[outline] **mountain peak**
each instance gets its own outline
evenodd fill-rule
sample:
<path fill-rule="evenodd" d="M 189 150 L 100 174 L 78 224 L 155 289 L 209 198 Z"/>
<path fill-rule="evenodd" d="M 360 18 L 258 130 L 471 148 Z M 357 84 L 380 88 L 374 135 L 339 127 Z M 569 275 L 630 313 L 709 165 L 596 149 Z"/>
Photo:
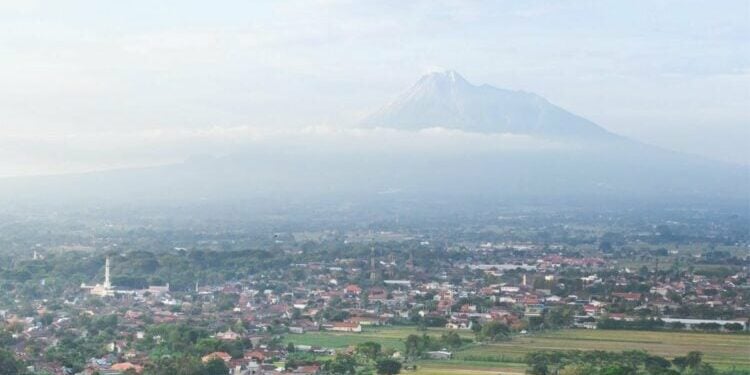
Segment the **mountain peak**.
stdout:
<path fill-rule="evenodd" d="M 480 133 L 505 133 L 522 134 L 558 138 L 611 138 L 615 136 L 597 125 L 550 103 L 545 99 L 533 93 L 501 89 L 486 84 L 478 86 L 471 84 L 454 70 L 426 74 L 419 81 L 395 100 L 364 120 L 363 125 L 396 128 L 407 130 L 416 130 L 433 127 L 451 128 Z"/>
<path fill-rule="evenodd" d="M 459 73 L 454 70 L 447 70 L 443 71 L 437 71 L 429 73 L 423 76 L 420 80 L 420 82 L 426 82 L 431 81 L 438 82 L 442 82 L 454 84 L 469 84 Z"/>

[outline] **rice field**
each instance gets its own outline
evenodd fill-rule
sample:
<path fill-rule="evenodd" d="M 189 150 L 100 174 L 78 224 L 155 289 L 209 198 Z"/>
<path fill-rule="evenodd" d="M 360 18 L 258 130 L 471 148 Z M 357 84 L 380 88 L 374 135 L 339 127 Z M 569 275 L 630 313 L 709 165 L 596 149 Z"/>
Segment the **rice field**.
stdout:
<path fill-rule="evenodd" d="M 598 330 L 565 330 L 539 335 L 515 337 L 512 341 L 494 344 L 475 346 L 456 353 L 456 359 L 465 359 L 485 356 L 489 358 L 496 356 L 503 360 L 520 360 L 527 352 L 539 350 L 602 350 L 609 351 L 644 350 L 651 354 L 663 356 L 670 359 L 694 351 L 704 352 L 704 360 L 719 368 L 727 368 L 733 366 L 750 369 L 750 335 L 740 334 L 733 334 L 682 332 L 618 331 Z"/>
<path fill-rule="evenodd" d="M 526 367 L 524 364 L 499 364 L 477 363 L 465 361 L 421 361 L 418 365 L 417 371 L 402 371 L 402 374 L 429 375 L 519 375 L 525 373 Z"/>
<path fill-rule="evenodd" d="M 415 374 L 459 374 L 476 375 L 506 373 L 523 373 L 525 366 L 522 362 L 524 354 L 534 351 L 543 350 L 599 350 L 612 351 L 641 350 L 670 359 L 694 351 L 704 352 L 704 361 L 723 369 L 735 366 L 741 369 L 750 369 L 750 334 L 736 334 L 681 332 L 620 331 L 610 330 L 562 330 L 534 335 L 516 336 L 510 341 L 492 344 L 471 344 L 454 353 L 454 359 L 449 361 L 421 361 Z M 342 348 L 368 341 L 378 342 L 385 348 L 404 350 L 403 340 L 410 334 L 440 336 L 446 329 L 430 329 L 422 332 L 414 327 L 370 327 L 359 333 L 312 332 L 298 335 L 288 335 L 285 341 L 297 344 L 319 346 L 331 348 Z M 473 338 L 473 333 L 466 331 L 458 332 L 464 337 Z"/>
<path fill-rule="evenodd" d="M 364 329 L 362 333 L 346 333 L 325 331 L 315 332 L 308 332 L 304 334 L 291 334 L 286 336 L 285 341 L 300 345 L 305 345 L 318 346 L 330 348 L 343 348 L 365 342 L 372 341 L 380 343 L 383 348 L 392 348 L 399 351 L 404 350 L 404 340 L 411 334 L 421 335 L 426 334 L 432 336 L 439 336 L 449 330 L 438 328 L 431 328 L 427 330 L 419 330 L 415 327 L 369 327 Z M 458 332 L 462 337 L 471 338 L 475 336 L 470 332 Z"/>

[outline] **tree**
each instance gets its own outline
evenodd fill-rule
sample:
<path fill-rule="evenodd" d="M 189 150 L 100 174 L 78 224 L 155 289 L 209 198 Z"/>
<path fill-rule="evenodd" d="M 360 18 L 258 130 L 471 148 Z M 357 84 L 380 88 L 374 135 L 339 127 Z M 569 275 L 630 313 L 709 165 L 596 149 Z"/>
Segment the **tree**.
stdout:
<path fill-rule="evenodd" d="M 507 338 L 510 334 L 510 330 L 507 325 L 496 321 L 492 321 L 484 325 L 479 332 L 479 338 L 483 340 L 494 342 L 503 340 Z"/>
<path fill-rule="evenodd" d="M 373 342 L 368 341 L 363 343 L 357 344 L 356 348 L 356 352 L 366 357 L 371 360 L 376 360 L 381 352 L 381 346 L 379 343 Z"/>
<path fill-rule="evenodd" d="M 691 375 L 714 375 L 716 374 L 716 370 L 711 365 L 706 363 L 702 363 L 696 367 L 691 370 Z"/>
<path fill-rule="evenodd" d="M 524 361 L 529 367 L 527 373 L 535 375 L 550 375 L 554 374 L 565 375 L 599 375 L 603 374 L 614 375 L 634 375 L 638 374 L 663 375 L 680 375 L 675 370 L 671 369 L 671 363 L 662 357 L 650 355 L 643 351 L 634 350 L 618 353 L 595 350 L 591 351 L 571 350 L 567 351 L 545 351 L 531 352 L 526 355 Z M 687 357 L 682 357 L 681 361 L 683 365 L 681 372 L 687 365 Z M 695 375 L 692 369 L 687 373 Z"/>
<path fill-rule="evenodd" d="M 687 367 L 687 358 L 683 356 L 679 357 L 675 357 L 672 361 L 672 365 L 673 364 L 682 371 L 683 370 Z"/>
<path fill-rule="evenodd" d="M 681 330 L 685 328 L 685 324 L 681 322 L 677 321 L 669 323 L 669 328 L 676 330 Z"/>
<path fill-rule="evenodd" d="M 48 326 L 54 321 L 54 317 L 53 315 L 48 313 L 45 313 L 40 316 L 39 320 L 42 324 L 44 327 Z"/>
<path fill-rule="evenodd" d="M 702 360 L 702 352 L 698 351 L 693 351 L 682 357 L 677 357 L 673 359 L 672 363 L 676 366 L 681 370 L 683 370 L 686 368 L 694 369 L 698 368 L 701 364 Z"/>
<path fill-rule="evenodd" d="M 204 366 L 198 358 L 188 356 L 186 357 L 162 357 L 152 364 L 147 364 L 143 374 L 146 375 L 172 375 L 176 374 L 183 375 L 206 375 Z"/>
<path fill-rule="evenodd" d="M 206 363 L 205 367 L 206 371 L 206 375 L 226 375 L 230 372 L 224 361 L 218 358 L 215 358 Z"/>
<path fill-rule="evenodd" d="M 0 350 L 0 375 L 18 375 L 23 373 L 22 367 L 21 363 L 14 358 L 13 354 L 5 350 Z"/>
<path fill-rule="evenodd" d="M 333 360 L 328 361 L 324 363 L 324 370 L 329 373 L 334 374 L 355 374 L 356 363 L 355 359 L 351 355 L 341 354 L 337 354 Z"/>
<path fill-rule="evenodd" d="M 710 322 L 712 323 L 700 323 L 695 325 L 694 327 L 699 330 L 710 331 L 717 331 L 721 328 L 721 324 Z"/>
<path fill-rule="evenodd" d="M 203 338 L 198 340 L 194 347 L 198 354 L 204 355 L 212 352 L 219 351 L 220 346 L 222 342 L 220 340 L 213 338 Z"/>
<path fill-rule="evenodd" d="M 315 357 L 312 353 L 297 351 L 298 352 L 291 353 L 287 355 L 285 363 L 285 367 L 287 370 L 296 368 L 296 367 L 309 364 L 315 362 Z"/>
<path fill-rule="evenodd" d="M 622 365 L 616 364 L 612 365 L 602 368 L 599 372 L 599 374 L 604 375 L 632 375 L 636 373 L 635 369 Z"/>
<path fill-rule="evenodd" d="M 569 326 L 573 323 L 575 315 L 575 311 L 569 307 L 565 306 L 551 309 L 547 315 L 545 315 L 545 319 L 548 326 L 557 328 Z"/>
<path fill-rule="evenodd" d="M 649 373 L 655 374 L 664 373 L 671 365 L 670 361 L 662 357 L 658 356 L 649 356 L 645 359 L 644 364 Z"/>
<path fill-rule="evenodd" d="M 531 364 L 531 368 L 529 371 L 530 374 L 535 375 L 545 375 L 549 374 L 549 372 L 547 364 L 542 362 L 535 362 Z"/>
<path fill-rule="evenodd" d="M 742 324 L 738 323 L 728 323 L 724 325 L 724 327 L 727 331 L 736 332 L 742 331 L 744 327 L 743 326 Z"/>
<path fill-rule="evenodd" d="M 459 348 L 463 343 L 463 342 L 461 338 L 457 333 L 453 332 L 449 332 L 442 335 L 440 340 L 445 346 L 453 348 Z"/>
<path fill-rule="evenodd" d="M 378 361 L 376 365 L 376 369 L 378 374 L 387 375 L 399 374 L 401 369 L 402 365 L 401 363 L 395 360 L 391 359 L 383 359 Z"/>
<path fill-rule="evenodd" d="M 699 351 L 692 351 L 687 354 L 686 359 L 686 363 L 688 368 L 694 368 L 698 367 L 701 363 L 703 354 Z"/>
<path fill-rule="evenodd" d="M 413 335 L 409 335 L 405 341 L 405 354 L 407 358 L 412 358 L 419 357 L 422 352 L 421 348 L 421 344 L 419 336 L 411 334 Z"/>
<path fill-rule="evenodd" d="M 423 318 L 424 325 L 427 327 L 444 327 L 447 323 L 447 319 L 441 316 L 427 316 Z"/>
<path fill-rule="evenodd" d="M 301 318 L 302 314 L 302 312 L 300 309 L 294 308 L 292 314 L 292 318 L 293 320 L 297 320 Z"/>

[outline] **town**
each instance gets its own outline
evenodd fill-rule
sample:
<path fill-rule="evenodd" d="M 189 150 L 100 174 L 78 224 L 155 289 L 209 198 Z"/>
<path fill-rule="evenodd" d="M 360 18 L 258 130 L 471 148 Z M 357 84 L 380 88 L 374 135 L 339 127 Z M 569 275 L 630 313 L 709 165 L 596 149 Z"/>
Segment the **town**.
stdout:
<path fill-rule="evenodd" d="M 20 370 L 40 374 L 169 374 L 177 368 L 215 374 L 302 374 L 419 371 L 451 364 L 500 368 L 509 373 L 548 373 L 534 363 L 540 356 L 536 343 L 568 336 L 578 339 L 548 350 L 601 350 L 600 343 L 647 332 L 670 344 L 671 352 L 652 342 L 653 354 L 666 357 L 663 369 L 679 365 L 681 358 L 700 356 L 711 371 L 741 371 L 750 368 L 748 330 L 750 288 L 747 235 L 733 230 L 731 222 L 715 222 L 710 231 L 694 231 L 696 224 L 665 222 L 589 226 L 591 219 L 569 219 L 569 223 L 549 226 L 559 218 L 542 213 L 534 217 L 495 218 L 493 230 L 481 231 L 483 221 L 458 229 L 363 230 L 273 233 L 256 248 L 241 249 L 246 233 L 224 234 L 223 240 L 199 240 L 190 246 L 180 237 L 171 248 L 157 252 L 144 250 L 151 244 L 133 242 L 127 230 L 101 238 L 95 250 L 85 242 L 32 246 L 34 251 L 3 267 L 2 343 Z M 710 344 L 714 340 L 736 342 L 732 354 Z M 623 339 L 625 350 L 644 350 L 639 341 Z M 703 347 L 685 341 L 702 340 Z"/>

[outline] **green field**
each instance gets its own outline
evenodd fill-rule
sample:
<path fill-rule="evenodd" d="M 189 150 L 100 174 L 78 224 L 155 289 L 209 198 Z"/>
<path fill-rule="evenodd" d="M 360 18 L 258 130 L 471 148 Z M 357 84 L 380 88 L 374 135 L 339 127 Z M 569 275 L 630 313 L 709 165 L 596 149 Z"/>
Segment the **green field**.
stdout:
<path fill-rule="evenodd" d="M 393 348 L 399 351 L 404 349 L 404 339 L 410 334 L 438 336 L 449 330 L 431 328 L 426 331 L 422 331 L 418 330 L 414 327 L 387 327 L 381 328 L 369 327 L 360 333 L 340 333 L 324 331 L 316 332 L 308 332 L 304 334 L 291 334 L 286 337 L 286 342 L 292 342 L 299 345 L 308 345 L 325 347 L 330 348 L 343 348 L 360 343 L 370 341 L 378 342 L 385 348 Z M 472 338 L 475 336 L 470 332 L 457 332 L 463 337 Z"/>
<path fill-rule="evenodd" d="M 595 330 L 565 330 L 540 334 L 514 337 L 511 341 L 496 344 L 470 345 L 455 352 L 453 361 L 421 361 L 416 374 L 457 374 L 476 375 L 506 373 L 523 373 L 526 367 L 520 362 L 527 352 L 542 350 L 604 350 L 608 351 L 641 350 L 668 358 L 684 355 L 691 351 L 700 351 L 704 353 L 704 360 L 719 368 L 728 368 L 733 366 L 744 369 L 750 369 L 750 336 L 741 334 L 674 332 L 623 331 Z M 403 341 L 410 334 L 438 336 L 447 330 L 441 329 L 430 329 L 426 331 L 420 331 L 413 327 L 392 327 L 376 328 L 367 328 L 361 333 L 310 332 L 299 335 L 288 335 L 285 341 L 297 344 L 319 346 L 331 348 L 343 348 L 363 342 L 372 341 L 378 342 L 385 348 L 403 349 Z M 468 338 L 473 338 L 472 332 L 458 332 Z"/>
<path fill-rule="evenodd" d="M 520 358 L 528 352 L 538 350 L 570 350 L 568 349 L 617 351 L 630 350 L 644 350 L 650 353 L 668 358 L 684 355 L 691 351 L 700 351 L 704 353 L 704 360 L 720 368 L 726 368 L 735 365 L 739 368 L 750 368 L 750 336 L 746 335 L 715 334 L 684 332 L 613 331 L 599 330 L 566 330 L 539 335 L 519 337 L 505 343 L 477 346 L 456 353 L 457 359 L 479 356 L 502 356 L 506 358 Z"/>
<path fill-rule="evenodd" d="M 493 363 L 483 362 L 457 361 L 420 361 L 417 371 L 403 371 L 402 373 L 408 374 L 427 375 L 451 375 L 455 374 L 462 375 L 484 375 L 511 374 L 516 375 L 525 373 L 526 368 L 525 364 L 517 363 Z"/>

